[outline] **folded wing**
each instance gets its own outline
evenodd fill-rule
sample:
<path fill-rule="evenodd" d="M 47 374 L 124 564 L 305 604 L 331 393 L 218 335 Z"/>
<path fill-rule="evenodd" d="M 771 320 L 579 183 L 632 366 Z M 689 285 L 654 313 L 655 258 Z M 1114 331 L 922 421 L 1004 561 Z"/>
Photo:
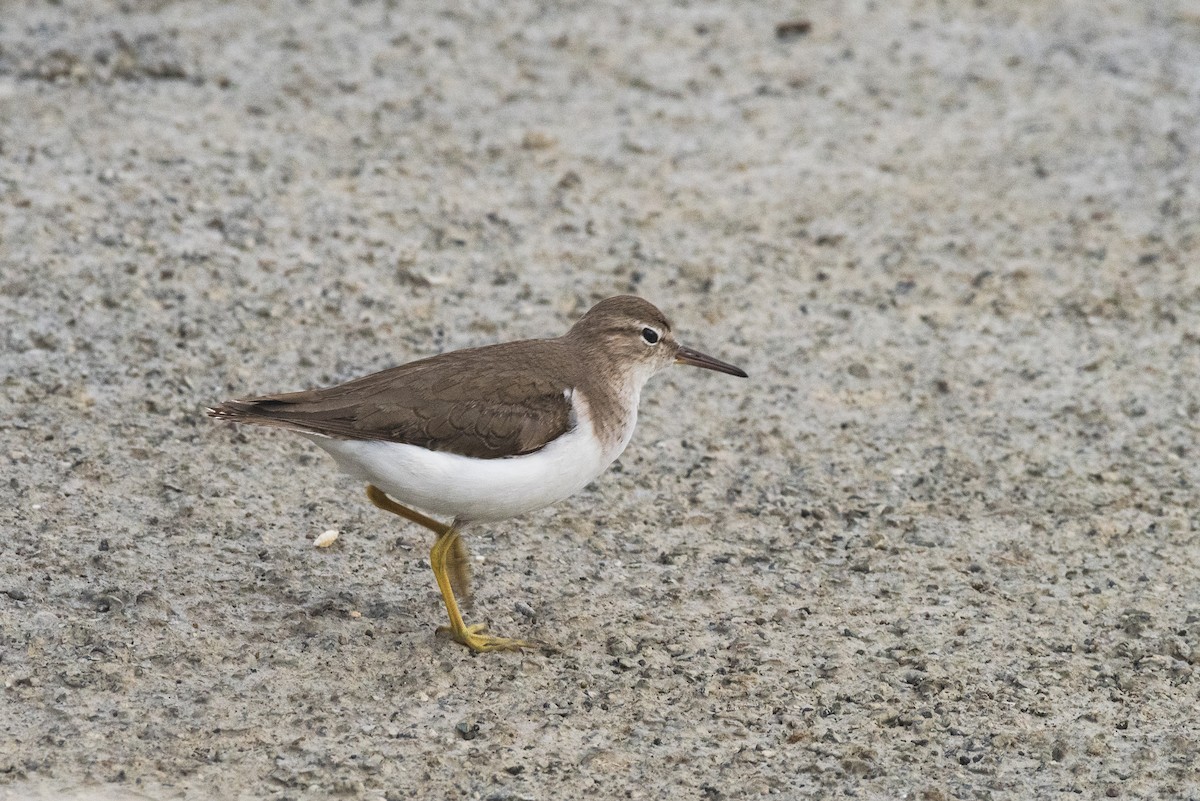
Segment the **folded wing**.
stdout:
<path fill-rule="evenodd" d="M 528 348 L 509 352 L 512 342 L 507 344 L 450 353 L 397 367 L 332 387 L 225 402 L 209 410 L 211 416 L 243 423 L 281 427 L 306 433 L 345 439 L 391 441 L 478 458 L 499 458 L 535 452 L 568 431 L 574 424 L 568 386 L 561 380 L 564 370 L 538 370 L 538 363 L 522 364 L 530 354 Z M 552 371 L 559 379 L 545 377 Z"/>

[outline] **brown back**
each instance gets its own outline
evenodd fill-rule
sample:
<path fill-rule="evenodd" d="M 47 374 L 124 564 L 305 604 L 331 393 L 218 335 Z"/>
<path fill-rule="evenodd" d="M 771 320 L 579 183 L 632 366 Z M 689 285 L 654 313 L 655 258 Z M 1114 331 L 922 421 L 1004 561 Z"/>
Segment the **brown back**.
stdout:
<path fill-rule="evenodd" d="M 571 428 L 571 403 L 563 392 L 576 384 L 579 367 L 571 357 L 569 348 L 559 338 L 506 343 L 457 351 L 391 368 L 333 387 L 229 401 L 209 410 L 213 417 L 347 439 L 391 441 L 478 458 L 497 458 L 535 452 Z"/>

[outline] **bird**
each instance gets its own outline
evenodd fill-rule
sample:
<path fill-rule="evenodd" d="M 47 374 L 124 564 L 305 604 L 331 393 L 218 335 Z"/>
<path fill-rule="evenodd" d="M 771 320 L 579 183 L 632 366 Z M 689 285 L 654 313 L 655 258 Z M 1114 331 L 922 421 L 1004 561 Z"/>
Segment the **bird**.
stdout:
<path fill-rule="evenodd" d="M 450 622 L 446 628 L 453 640 L 478 653 L 534 647 L 530 641 L 492 635 L 483 624 L 466 624 L 456 596 L 470 597 L 470 573 L 463 529 L 516 517 L 566 499 L 596 479 L 622 454 L 634 434 L 641 392 L 650 377 L 676 363 L 746 378 L 745 370 L 679 343 L 665 314 L 641 296 L 621 295 L 599 301 L 560 337 L 514 341 L 453 351 L 407 363 L 333 386 L 224 401 L 206 410 L 217 420 L 286 429 L 306 437 L 329 454 L 343 471 L 366 483 L 366 496 L 375 506 L 427 528 L 437 535 L 429 559 Z"/>

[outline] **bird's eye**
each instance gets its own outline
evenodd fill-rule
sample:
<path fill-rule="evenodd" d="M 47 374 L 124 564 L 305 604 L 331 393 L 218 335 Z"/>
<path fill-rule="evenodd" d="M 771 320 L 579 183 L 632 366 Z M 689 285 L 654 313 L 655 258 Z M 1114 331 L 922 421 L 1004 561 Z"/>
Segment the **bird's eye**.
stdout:
<path fill-rule="evenodd" d="M 661 335 L 654 329 L 648 327 L 642 329 L 641 336 L 646 343 L 652 345 L 658 343 Z"/>

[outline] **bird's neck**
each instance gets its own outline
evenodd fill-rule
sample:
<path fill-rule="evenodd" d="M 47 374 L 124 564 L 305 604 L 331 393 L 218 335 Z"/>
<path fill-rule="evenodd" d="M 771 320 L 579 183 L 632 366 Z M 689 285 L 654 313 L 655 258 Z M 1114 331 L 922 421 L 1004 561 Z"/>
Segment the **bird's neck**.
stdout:
<path fill-rule="evenodd" d="M 582 371 L 583 378 L 576 390 L 582 393 L 588 404 L 593 431 L 603 444 L 606 450 L 618 455 L 629 442 L 636 424 L 641 391 L 649 377 L 636 371 L 614 371 L 611 365 L 604 365 L 603 369 L 594 365 L 588 365 L 596 369 Z"/>

